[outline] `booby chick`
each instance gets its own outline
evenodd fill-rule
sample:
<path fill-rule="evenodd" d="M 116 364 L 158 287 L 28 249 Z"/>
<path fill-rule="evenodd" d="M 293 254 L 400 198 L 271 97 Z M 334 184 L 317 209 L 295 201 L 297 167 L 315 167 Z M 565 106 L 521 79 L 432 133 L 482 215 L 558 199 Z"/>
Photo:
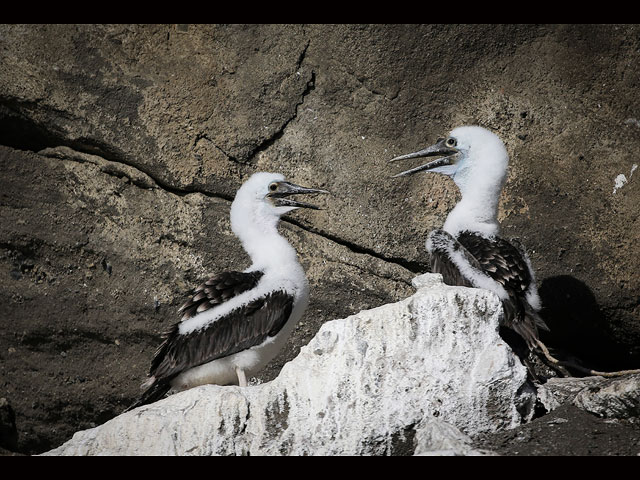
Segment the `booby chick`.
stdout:
<path fill-rule="evenodd" d="M 461 192 L 461 199 L 449 214 L 442 228 L 430 232 L 426 242 L 426 248 L 431 257 L 432 272 L 442 274 L 445 284 L 487 289 L 497 294 L 501 301 L 504 310 L 501 325 L 519 336 L 527 344 L 522 353 L 541 348 L 546 350 L 539 340 L 538 329 L 549 330 L 538 314 L 541 306 L 533 269 L 529 258 L 519 242 L 507 240 L 499 236 L 499 225 L 497 219 L 499 197 L 507 175 L 508 154 L 502 141 L 493 133 L 479 126 L 463 126 L 452 130 L 446 138 L 441 138 L 433 145 L 417 152 L 393 158 L 391 162 L 409 159 L 434 156 L 440 157 L 425 164 L 400 173 L 396 177 L 414 174 L 422 171 L 439 173 L 451 177 Z"/>
<path fill-rule="evenodd" d="M 224 272 L 213 276 L 196 288 L 189 300 L 178 310 L 183 317 L 167 331 L 152 360 L 148 379 L 143 385 L 144 393 L 128 410 L 159 400 L 171 390 L 179 391 L 206 384 L 233 385 L 247 386 L 247 378 L 254 375 L 275 357 L 302 316 L 309 303 L 309 288 L 305 273 L 298 261 L 296 251 L 278 231 L 279 220 L 282 215 L 297 208 L 319 209 L 316 206 L 293 199 L 291 195 L 329 193 L 323 190 L 303 187 L 285 181 L 284 175 L 260 172 L 251 176 L 239 189 L 231 206 L 231 228 L 254 263 L 247 270 Z"/>

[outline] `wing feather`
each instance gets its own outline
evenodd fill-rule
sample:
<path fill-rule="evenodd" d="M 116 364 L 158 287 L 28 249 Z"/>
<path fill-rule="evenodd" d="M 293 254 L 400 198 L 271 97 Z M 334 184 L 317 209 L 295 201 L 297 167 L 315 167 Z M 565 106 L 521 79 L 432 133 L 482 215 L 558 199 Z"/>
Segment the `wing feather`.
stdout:
<path fill-rule="evenodd" d="M 246 272 L 230 271 L 217 274 L 211 277 L 201 284 L 192 292 L 192 296 L 179 308 L 178 312 L 183 314 L 181 320 L 183 321 L 220 304 L 242 293 L 255 287 L 263 275 L 262 271 Z"/>
<path fill-rule="evenodd" d="M 520 251 L 505 239 L 496 236 L 489 239 L 473 232 L 464 231 L 458 235 L 457 240 L 478 262 L 484 272 L 503 286 L 508 293 L 518 295 L 526 291 L 532 280 L 532 276 L 527 264 Z"/>
<path fill-rule="evenodd" d="M 159 381 L 168 381 L 183 371 L 261 344 L 269 337 L 275 336 L 281 329 L 289 318 L 293 307 L 294 297 L 283 291 L 275 291 L 242 306 L 202 328 L 186 334 L 179 333 L 179 323 L 174 324 L 166 333 L 164 340 L 153 360 L 149 374 Z"/>
<path fill-rule="evenodd" d="M 506 240 L 497 236 L 488 238 L 473 232 L 463 231 L 456 238 L 441 229 L 430 233 L 429 241 L 433 272 L 442 273 L 444 282 L 451 285 L 482 287 L 478 279 L 483 277 L 469 273 L 475 271 L 488 277 L 500 285 L 506 294 L 506 298 L 501 298 L 504 312 L 503 324 L 519 333 L 531 348 L 538 338 L 537 327 L 547 328 L 535 310 L 527 301 L 526 294 L 535 280 L 530 265 L 518 242 L 515 246 Z M 454 252 L 463 256 L 469 267 L 462 270 L 452 257 Z"/>

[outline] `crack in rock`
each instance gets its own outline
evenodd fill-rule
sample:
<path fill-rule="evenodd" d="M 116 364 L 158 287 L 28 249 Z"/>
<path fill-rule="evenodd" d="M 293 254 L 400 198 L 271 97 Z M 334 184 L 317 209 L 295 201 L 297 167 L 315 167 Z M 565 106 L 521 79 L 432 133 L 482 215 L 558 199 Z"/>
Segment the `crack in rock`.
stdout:
<path fill-rule="evenodd" d="M 293 115 L 283 123 L 279 129 L 254 148 L 246 157 L 250 161 L 259 154 L 275 144 L 284 134 L 284 132 L 290 123 L 297 118 L 299 107 L 304 103 L 305 99 L 315 88 L 315 72 L 311 71 L 311 78 L 307 83 L 304 91 L 302 92 L 300 101 L 295 106 Z"/>
<path fill-rule="evenodd" d="M 136 186 L 149 189 L 158 188 L 175 195 L 182 196 L 193 194 L 200 194 L 210 198 L 214 198 L 232 202 L 234 197 L 197 188 L 181 188 L 170 185 L 149 173 L 145 172 L 130 164 L 114 160 L 108 160 L 97 155 L 77 151 L 67 146 L 54 147 L 46 148 L 36 153 L 49 158 L 54 158 L 82 163 L 89 163 L 99 166 L 101 171 L 107 174 L 122 177 L 126 177 Z M 303 230 L 308 233 L 319 236 L 331 242 L 344 247 L 353 253 L 366 255 L 403 268 L 415 274 L 423 273 L 429 270 L 428 266 L 419 262 L 411 261 L 398 257 L 388 257 L 374 250 L 339 237 L 330 233 L 319 230 L 293 218 L 283 217 L 282 220 Z"/>

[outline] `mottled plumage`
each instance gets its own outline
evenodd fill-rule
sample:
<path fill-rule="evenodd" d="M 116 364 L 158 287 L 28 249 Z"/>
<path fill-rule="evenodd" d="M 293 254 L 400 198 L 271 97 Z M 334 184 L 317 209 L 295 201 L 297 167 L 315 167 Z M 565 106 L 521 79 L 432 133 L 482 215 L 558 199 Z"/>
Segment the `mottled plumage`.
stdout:
<path fill-rule="evenodd" d="M 424 171 L 440 173 L 451 177 L 460 190 L 462 198 L 448 216 L 442 228 L 431 232 L 426 243 L 427 251 L 431 254 L 432 271 L 443 275 L 444 282 L 448 284 L 487 289 L 496 293 L 502 302 L 504 312 L 502 326 L 516 332 L 530 350 L 539 347 L 538 328 L 548 329 L 537 313 L 541 307 L 534 275 L 528 256 L 518 242 L 510 242 L 499 236 L 499 226 L 497 216 L 500 193 L 506 177 L 508 162 L 508 155 L 503 143 L 496 135 L 483 128 L 474 125 L 455 128 L 446 138 L 441 138 L 433 145 L 417 152 L 396 157 L 393 161 L 432 156 L 442 157 L 396 175 L 402 176 Z"/>
<path fill-rule="evenodd" d="M 200 330 L 181 335 L 179 331 L 180 323 L 176 323 L 163 335 L 164 339 L 152 361 L 149 375 L 169 383 L 173 377 L 187 368 L 191 368 L 241 351 L 262 343 L 269 337 L 276 336 L 290 316 L 293 306 L 294 297 L 283 291 L 273 291 L 234 310 Z"/>
<path fill-rule="evenodd" d="M 189 300 L 182 305 L 178 311 L 184 313 L 180 321 L 183 321 L 224 302 L 229 299 L 255 287 L 260 279 L 265 274 L 261 271 L 247 272 L 230 271 L 221 273 L 213 276 L 196 288 Z"/>
<path fill-rule="evenodd" d="M 526 254 L 515 240 L 510 242 L 498 236 L 486 237 L 474 232 L 462 231 L 455 238 L 443 230 L 435 230 L 430 235 L 430 248 L 432 272 L 442 274 L 445 284 L 472 287 L 482 287 L 482 273 L 501 286 L 504 292 L 500 297 L 503 307 L 502 325 L 513 330 L 521 336 L 530 349 L 535 348 L 538 335 L 538 328 L 549 330 L 527 299 L 527 295 L 535 290 L 535 279 Z M 458 252 L 468 264 L 467 268 L 461 267 L 458 259 L 450 252 Z"/>
<path fill-rule="evenodd" d="M 247 386 L 247 377 L 256 373 L 275 357 L 307 307 L 309 299 L 308 283 L 295 251 L 277 229 L 281 215 L 300 207 L 318 209 L 313 205 L 295 200 L 290 196 L 299 194 L 328 193 L 322 190 L 301 187 L 285 181 L 283 175 L 260 172 L 252 176 L 238 191 L 231 207 L 231 223 L 232 229 L 253 261 L 252 266 L 243 272 L 231 271 L 214 275 L 197 287 L 178 311 L 182 318 L 163 334 L 163 340 L 152 359 L 148 379 L 143 385 L 145 389 L 141 397 L 127 410 L 159 400 L 170 390 L 178 391 L 205 384 Z"/>

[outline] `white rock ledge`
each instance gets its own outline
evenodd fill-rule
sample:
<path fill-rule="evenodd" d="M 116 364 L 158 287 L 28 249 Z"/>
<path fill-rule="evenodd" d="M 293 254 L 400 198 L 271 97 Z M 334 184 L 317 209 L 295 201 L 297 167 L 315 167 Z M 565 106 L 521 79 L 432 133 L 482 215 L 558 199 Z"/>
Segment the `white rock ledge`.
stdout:
<path fill-rule="evenodd" d="M 69 441 L 44 455 L 298 455 L 483 454 L 470 448 L 470 440 L 476 433 L 516 427 L 522 421 L 516 405 L 531 398 L 520 393 L 526 380 L 526 370 L 497 333 L 501 305 L 497 297 L 488 291 L 443 285 L 440 275 L 425 274 L 415 279 L 416 293 L 403 301 L 364 311 L 344 319 L 327 322 L 296 358 L 284 366 L 279 376 L 271 382 L 242 388 L 233 386 L 204 386 L 173 395 L 161 401 L 121 415 L 95 428 L 78 432 Z"/>

